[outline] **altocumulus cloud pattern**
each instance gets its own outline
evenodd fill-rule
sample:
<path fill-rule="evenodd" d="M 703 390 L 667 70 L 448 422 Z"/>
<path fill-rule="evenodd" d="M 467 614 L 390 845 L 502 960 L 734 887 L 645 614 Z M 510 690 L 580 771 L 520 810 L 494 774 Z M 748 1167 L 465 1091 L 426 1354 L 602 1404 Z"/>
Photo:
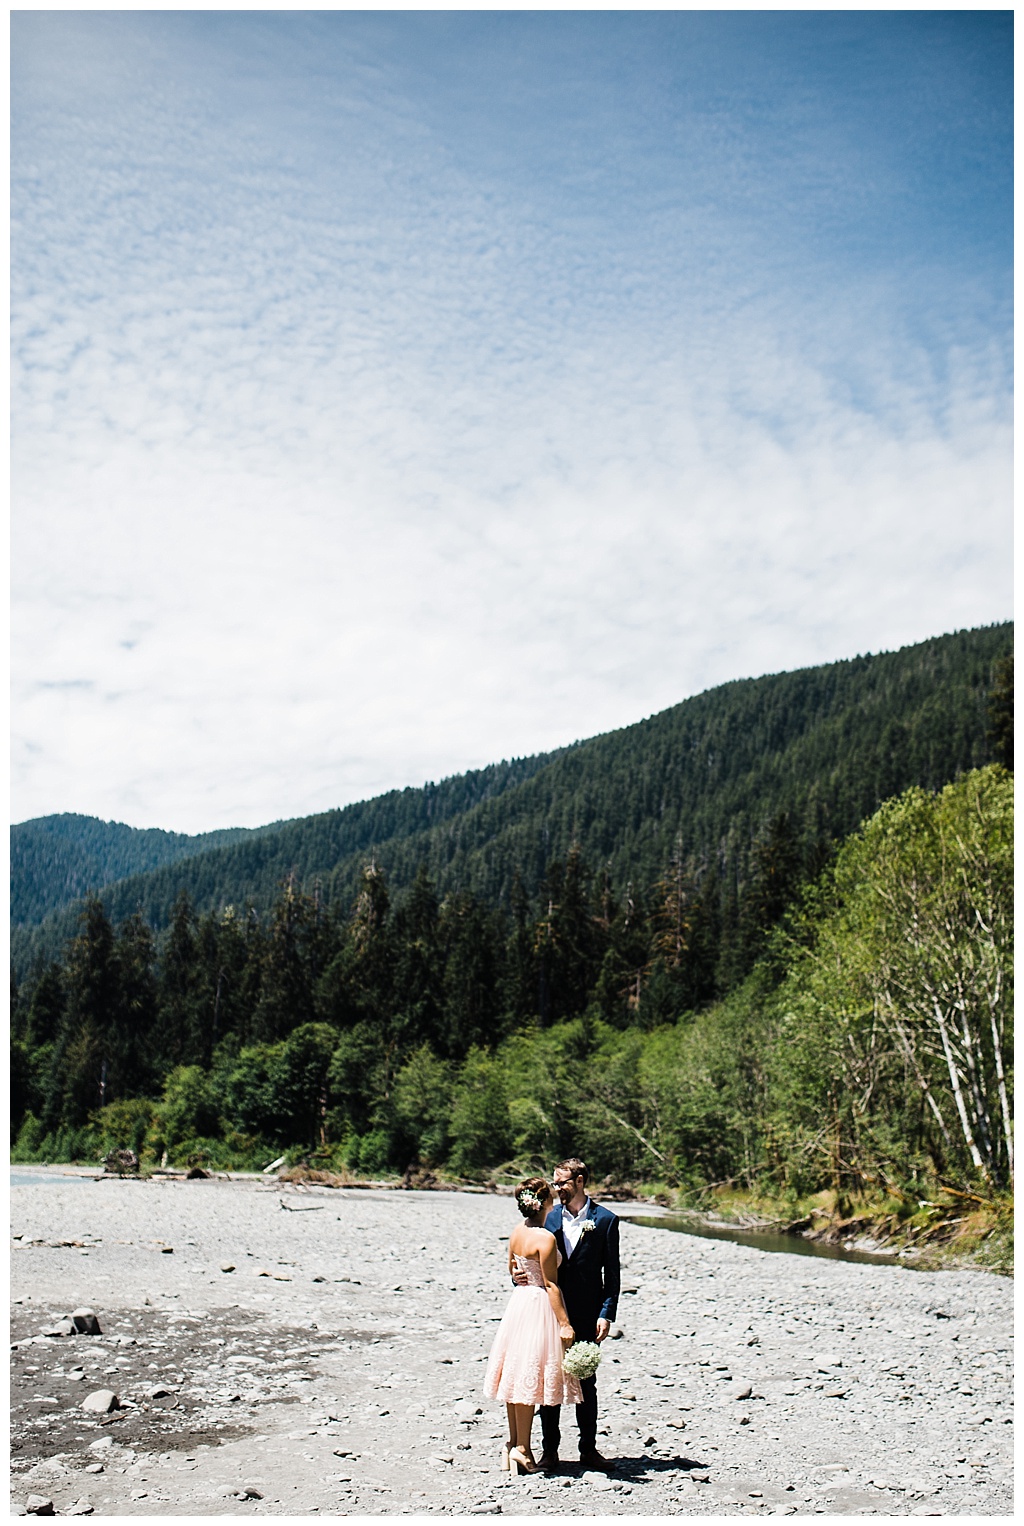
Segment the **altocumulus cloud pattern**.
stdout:
<path fill-rule="evenodd" d="M 17 12 L 12 24 L 15 817 L 69 808 L 187 831 L 298 814 L 624 724 L 718 681 L 900 644 L 1009 613 L 1010 16 L 1006 13 L 494 14 Z"/>

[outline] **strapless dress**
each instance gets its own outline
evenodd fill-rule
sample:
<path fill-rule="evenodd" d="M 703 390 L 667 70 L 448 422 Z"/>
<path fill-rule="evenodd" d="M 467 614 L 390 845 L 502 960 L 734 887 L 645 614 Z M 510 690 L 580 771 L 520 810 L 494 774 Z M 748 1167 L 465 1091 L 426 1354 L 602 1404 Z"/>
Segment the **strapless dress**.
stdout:
<path fill-rule="evenodd" d="M 579 1404 L 583 1401 L 579 1381 L 566 1375 L 562 1369 L 564 1348 L 559 1333 L 559 1326 L 548 1296 L 539 1258 L 515 1256 L 516 1265 L 528 1278 L 527 1284 L 515 1287 L 493 1342 L 485 1374 L 484 1393 L 487 1398 L 504 1403 L 531 1405 Z"/>

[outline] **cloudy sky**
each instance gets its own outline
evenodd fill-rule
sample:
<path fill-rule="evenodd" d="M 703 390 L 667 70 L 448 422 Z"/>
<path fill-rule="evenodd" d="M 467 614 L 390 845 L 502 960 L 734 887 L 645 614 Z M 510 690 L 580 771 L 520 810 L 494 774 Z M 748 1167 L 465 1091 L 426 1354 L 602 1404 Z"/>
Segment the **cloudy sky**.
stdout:
<path fill-rule="evenodd" d="M 624 725 L 720 682 L 896 646 L 1010 616 L 1011 15 L 1007 12 L 665 13 L 21 12 L 12 17 L 14 820 L 66 810 L 189 832 L 303 814 Z"/>

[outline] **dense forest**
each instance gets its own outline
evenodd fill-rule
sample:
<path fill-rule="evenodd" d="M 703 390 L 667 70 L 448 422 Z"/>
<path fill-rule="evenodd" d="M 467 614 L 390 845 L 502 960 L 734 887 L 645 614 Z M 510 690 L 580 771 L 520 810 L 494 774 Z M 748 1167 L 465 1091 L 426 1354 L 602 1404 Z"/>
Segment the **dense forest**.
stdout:
<path fill-rule="evenodd" d="M 516 895 L 540 896 L 552 860 L 565 862 L 573 845 L 618 886 L 651 887 L 677 859 L 697 881 L 711 877 L 719 900 L 718 915 L 730 938 L 756 870 L 755 853 L 771 822 L 785 817 L 803 867 L 814 873 L 837 843 L 884 800 L 913 784 L 932 790 L 990 759 L 986 709 L 997 663 L 1012 647 L 1012 625 L 946 635 L 896 652 L 723 685 L 632 726 L 546 756 L 516 761 L 286 824 L 111 885 L 93 882 L 115 924 L 138 912 L 157 934 L 169 928 L 181 890 L 200 914 L 250 908 L 265 922 L 286 879 L 326 905 L 348 908 L 359 891 L 364 863 L 371 854 L 386 869 L 392 893 L 409 889 L 422 865 L 441 896 L 466 893 L 512 916 Z M 12 932 L 12 958 L 20 978 L 59 953 L 75 931 L 80 906 Z"/>
<path fill-rule="evenodd" d="M 156 829 L 138 829 L 73 813 L 63 813 L 13 825 L 10 835 L 10 918 L 13 926 L 31 925 L 78 900 L 99 887 L 182 860 L 202 852 L 280 829 L 282 822 L 255 829 L 230 828 L 193 836 Z"/>
<path fill-rule="evenodd" d="M 12 1072 L 14 1154 L 21 1159 L 88 1157 L 125 1145 L 155 1161 L 260 1164 L 284 1148 L 368 1174 L 424 1163 L 467 1176 L 548 1161 L 572 1146 L 586 1151 L 602 1173 L 696 1188 L 721 1181 L 761 1182 L 797 1194 L 824 1184 L 852 1192 L 871 1181 L 941 1179 L 1005 1188 L 1012 1174 L 1012 658 L 990 666 L 979 731 L 963 744 L 1001 761 L 896 792 L 837 844 L 782 807 L 753 829 L 741 886 L 723 857 L 696 859 L 678 831 L 654 875 L 619 876 L 575 838 L 534 882 L 514 873 L 506 905 L 466 888 L 441 889 L 427 862 L 397 889 L 382 858 L 368 853 L 350 901 L 285 876 L 270 910 L 200 909 L 180 890 L 167 929 L 157 934 L 137 909 L 115 922 L 101 899 L 91 898 L 60 958 L 38 964 L 13 992 Z"/>

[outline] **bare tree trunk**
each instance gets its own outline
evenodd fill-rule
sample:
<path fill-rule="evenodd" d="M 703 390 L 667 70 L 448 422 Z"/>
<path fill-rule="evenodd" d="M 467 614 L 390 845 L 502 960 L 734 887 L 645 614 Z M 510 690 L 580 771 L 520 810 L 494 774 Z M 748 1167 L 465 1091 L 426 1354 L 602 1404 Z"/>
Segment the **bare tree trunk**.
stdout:
<path fill-rule="evenodd" d="M 952 1156 L 955 1152 L 954 1142 L 930 1086 L 919 1065 L 908 1036 L 902 1024 L 897 1019 L 894 1025 L 905 1057 L 914 1072 L 916 1080 L 936 1120 L 946 1147 Z"/>
<path fill-rule="evenodd" d="M 987 1181 L 991 1181 L 973 1136 L 960 1083 L 960 1077 L 950 1046 L 945 1017 L 937 1001 L 933 1002 L 933 1011 L 940 1034 L 949 1074 L 951 1086 L 961 1123 L 963 1134 L 974 1165 Z"/>
<path fill-rule="evenodd" d="M 995 1003 L 989 1010 L 989 1020 L 992 1025 L 992 1049 L 995 1053 L 995 1071 L 1000 1089 L 1000 1108 L 1003 1113 L 1003 1137 L 1006 1142 L 1006 1159 L 1010 1174 L 1010 1187 L 1013 1187 L 1013 1126 L 1010 1120 L 1010 1103 L 1006 1093 L 1006 1074 L 1003 1069 L 1003 1046 L 1000 1041 L 1000 1032 L 995 1024 Z"/>
<path fill-rule="evenodd" d="M 608 1105 L 604 1104 L 609 1114 L 617 1123 L 635 1136 L 639 1142 L 661 1162 L 666 1165 L 666 1157 L 659 1151 L 632 1125 L 615 1113 Z"/>

